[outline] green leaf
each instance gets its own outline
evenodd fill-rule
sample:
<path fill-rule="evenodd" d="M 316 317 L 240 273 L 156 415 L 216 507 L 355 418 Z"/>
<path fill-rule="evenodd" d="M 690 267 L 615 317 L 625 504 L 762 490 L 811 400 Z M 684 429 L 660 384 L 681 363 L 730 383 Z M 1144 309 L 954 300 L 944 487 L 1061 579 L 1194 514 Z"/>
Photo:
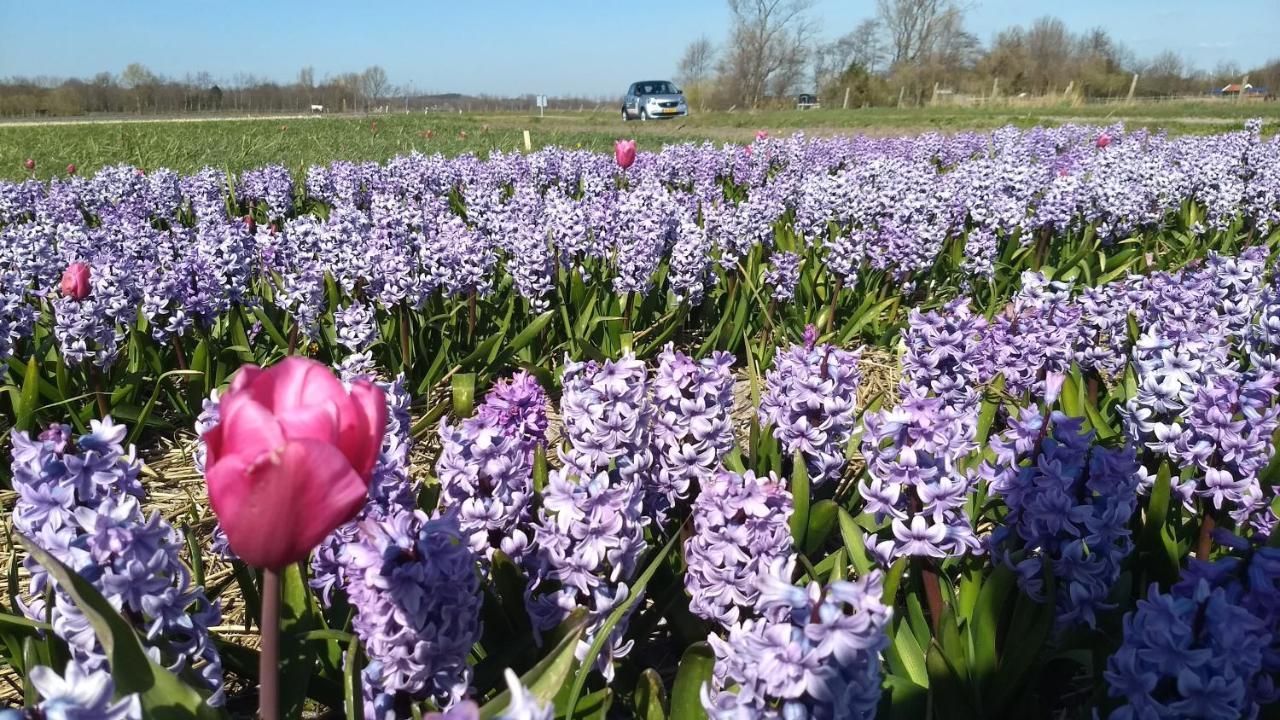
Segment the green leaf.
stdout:
<path fill-rule="evenodd" d="M 361 676 L 360 647 L 358 638 L 353 636 L 348 646 L 343 676 L 343 689 L 345 698 L 346 720 L 363 720 L 364 716 L 362 707 L 363 699 L 363 693 Z"/>
<path fill-rule="evenodd" d="M 810 557 L 821 550 L 835 525 L 838 507 L 832 500 L 822 500 L 811 507 L 802 551 Z"/>
<path fill-rule="evenodd" d="M 699 642 L 689 646 L 682 655 L 673 685 L 670 709 L 670 717 L 674 720 L 704 720 L 707 716 L 701 701 L 701 689 L 711 678 L 714 665 L 714 655 L 709 643 Z"/>
<path fill-rule="evenodd" d="M 575 651 L 585 626 L 585 619 L 579 616 L 556 646 L 540 661 L 519 679 L 540 704 L 552 703 L 562 689 L 572 670 L 575 663 Z M 480 720 L 491 720 L 504 710 L 510 702 L 511 695 L 509 690 L 504 690 L 481 708 L 479 714 Z"/>
<path fill-rule="evenodd" d="M 280 580 L 281 597 L 280 612 L 280 692 L 281 716 L 285 718 L 300 718 L 308 695 L 308 689 L 315 666 L 316 653 L 314 648 L 308 647 L 307 635 L 320 626 L 317 608 L 309 591 L 305 575 L 301 571 L 299 565 L 295 563 L 282 570 Z"/>
<path fill-rule="evenodd" d="M 867 555 L 862 533 L 849 513 L 843 508 L 838 509 L 838 520 L 842 537 L 848 555 L 860 578 L 872 569 L 871 561 Z"/>
<path fill-rule="evenodd" d="M 460 419 L 469 417 L 474 413 L 476 377 L 474 373 L 460 373 L 453 376 L 451 380 L 452 404 L 454 416 Z"/>
<path fill-rule="evenodd" d="M 985 695 L 994 679 L 999 660 L 996 646 L 1000 622 L 1006 602 L 1015 588 L 1014 572 L 1002 563 L 996 564 L 992 573 L 983 584 L 972 617 L 970 634 L 974 648 L 973 676 Z"/>
<path fill-rule="evenodd" d="M 667 720 L 665 689 L 661 678 L 655 670 L 651 668 L 641 673 L 634 696 L 634 702 L 637 720 Z"/>
<path fill-rule="evenodd" d="M 16 410 L 17 419 L 14 427 L 18 430 L 29 432 L 32 428 L 39 397 L 39 368 L 37 357 L 33 354 L 28 361 Z"/>
<path fill-rule="evenodd" d="M 882 602 L 889 607 L 894 607 L 899 586 L 906 569 L 906 562 L 907 558 L 901 557 L 892 565 L 886 576 L 883 587 Z"/>
<path fill-rule="evenodd" d="M 516 336 L 507 346 L 507 350 L 512 353 L 516 352 L 530 344 L 542 331 L 550 322 L 555 317 L 555 311 L 548 310 L 537 317 L 519 333 Z"/>
<path fill-rule="evenodd" d="M 926 669 L 925 654 L 916 637 L 905 622 L 901 622 L 898 627 L 896 634 L 886 653 L 886 659 L 892 668 L 909 679 L 915 684 L 925 688 L 929 687 L 929 675 Z"/>
<path fill-rule="evenodd" d="M 1002 404 L 1001 396 L 1004 388 L 1005 380 L 1003 375 L 999 375 L 990 383 L 987 395 L 982 404 L 979 414 L 976 437 L 980 446 L 984 444 L 989 434 L 997 412 Z"/>
<path fill-rule="evenodd" d="M 156 379 L 154 388 L 148 401 L 139 412 L 125 446 L 136 444 L 160 396 L 163 382 L 167 378 L 173 376 L 201 376 L 201 372 L 194 370 L 174 370 L 164 373 Z"/>
<path fill-rule="evenodd" d="M 542 444 L 538 444 L 535 448 L 532 476 L 533 484 L 535 491 L 540 492 L 545 488 L 549 473 L 546 451 Z"/>
<path fill-rule="evenodd" d="M 682 534 L 676 531 L 667 542 L 655 555 L 646 568 L 630 587 L 630 592 L 626 600 L 619 604 L 609 615 L 601 626 L 595 630 L 593 640 L 584 656 L 571 690 L 567 705 L 569 715 L 573 713 L 587 679 L 594 668 L 596 658 L 614 629 L 630 609 L 643 594 L 644 589 L 665 558 L 679 543 Z"/>
<path fill-rule="evenodd" d="M 18 538 L 30 554 L 48 573 L 71 599 L 89 622 L 108 660 L 117 693 L 122 695 L 136 693 L 140 696 L 144 716 L 158 720 L 186 720 L 190 718 L 220 718 L 223 714 L 207 705 L 199 693 L 147 656 L 133 628 L 89 582 L 71 570 L 33 541 L 19 534 Z"/>
<path fill-rule="evenodd" d="M 804 548 L 809 519 L 810 495 L 810 487 L 807 467 L 803 455 L 798 451 L 793 455 L 791 491 L 793 496 L 793 511 L 790 521 L 790 527 L 795 545 L 800 548 Z"/>

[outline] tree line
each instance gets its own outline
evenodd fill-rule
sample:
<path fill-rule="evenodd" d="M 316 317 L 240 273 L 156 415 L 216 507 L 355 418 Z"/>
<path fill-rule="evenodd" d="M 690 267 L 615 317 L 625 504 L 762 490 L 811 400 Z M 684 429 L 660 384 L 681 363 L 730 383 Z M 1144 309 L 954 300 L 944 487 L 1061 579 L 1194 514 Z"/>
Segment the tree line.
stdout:
<path fill-rule="evenodd" d="M 817 94 L 826 105 L 921 104 L 938 100 L 938 95 L 970 101 L 1024 96 L 1075 101 L 1134 96 L 1143 98 L 1197 95 L 1249 77 L 1249 83 L 1275 92 L 1280 83 L 1280 57 L 1253 69 L 1228 62 L 1211 69 L 1196 68 L 1170 50 L 1141 59 L 1101 27 L 1074 33 L 1060 19 L 1045 16 L 1025 27 L 1015 26 L 999 31 L 987 45 L 965 27 L 965 7 L 960 0 L 877 0 L 875 13 L 832 42 L 819 41 L 819 20 L 812 12 L 813 0 L 728 0 L 732 21 L 727 37 L 719 45 L 706 35 L 691 42 L 681 56 L 676 77 L 698 106 L 724 108 L 793 103 L 796 93 Z"/>
<path fill-rule="evenodd" d="M 1100 27 L 1076 33 L 1054 16 L 999 31 L 987 45 L 965 27 L 965 0 L 877 0 L 874 13 L 834 40 L 823 42 L 812 0 L 728 0 L 732 20 L 726 37 L 718 43 L 705 35 L 688 44 L 679 60 L 676 77 L 696 107 L 725 109 L 791 105 L 798 93 L 815 93 L 826 106 L 918 105 L 943 100 L 978 102 L 1021 96 L 1071 102 L 1132 96 L 1140 98 L 1197 95 L 1244 79 L 1273 93 L 1280 89 L 1280 58 L 1250 69 L 1228 62 L 1211 69 L 1196 68 L 1170 50 L 1142 59 Z M 206 72 L 168 78 L 134 62 L 117 75 L 105 71 L 86 79 L 0 78 L 0 116 L 118 114 L 242 113 L 303 112 L 318 104 L 328 112 L 402 109 L 523 110 L 533 106 L 533 95 L 510 97 L 420 94 L 393 83 L 380 65 L 318 79 L 313 68 L 303 68 L 291 84 L 242 73 L 219 79 Z M 598 98 L 553 98 L 559 108 L 595 107 Z"/>

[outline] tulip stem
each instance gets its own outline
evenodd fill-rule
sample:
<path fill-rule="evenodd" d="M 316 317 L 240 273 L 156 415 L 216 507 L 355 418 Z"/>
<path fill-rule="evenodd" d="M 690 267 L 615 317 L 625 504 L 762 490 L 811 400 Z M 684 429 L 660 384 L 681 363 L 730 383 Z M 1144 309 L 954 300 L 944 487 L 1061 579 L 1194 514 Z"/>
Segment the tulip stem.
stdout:
<path fill-rule="evenodd" d="M 264 569 L 261 604 L 262 615 L 260 624 L 261 636 L 259 677 L 260 686 L 259 697 L 259 716 L 261 720 L 279 720 L 279 690 L 278 685 L 279 645 L 280 583 L 279 574 L 273 569 Z"/>

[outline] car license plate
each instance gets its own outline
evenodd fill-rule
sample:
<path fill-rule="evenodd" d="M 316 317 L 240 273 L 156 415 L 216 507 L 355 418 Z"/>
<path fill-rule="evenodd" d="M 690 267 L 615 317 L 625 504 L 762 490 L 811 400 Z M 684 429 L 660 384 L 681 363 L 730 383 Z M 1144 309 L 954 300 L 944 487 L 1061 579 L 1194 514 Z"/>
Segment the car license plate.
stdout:
<path fill-rule="evenodd" d="M 664 114 L 673 114 L 677 112 L 678 111 L 674 108 L 665 108 L 661 110 Z"/>

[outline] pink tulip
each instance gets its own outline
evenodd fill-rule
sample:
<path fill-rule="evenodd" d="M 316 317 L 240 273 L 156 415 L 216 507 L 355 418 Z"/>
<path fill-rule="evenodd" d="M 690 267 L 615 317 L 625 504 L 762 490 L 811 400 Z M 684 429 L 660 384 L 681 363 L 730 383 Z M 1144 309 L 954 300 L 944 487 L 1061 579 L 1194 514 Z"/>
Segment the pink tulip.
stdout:
<path fill-rule="evenodd" d="M 1106 148 L 1110 143 L 1112 138 L 1105 132 L 1098 136 L 1096 141 L 1096 145 L 1099 149 Z"/>
<path fill-rule="evenodd" d="M 387 420 L 386 399 L 381 388 L 359 379 L 348 392 L 327 366 L 309 359 L 292 355 L 266 370 L 249 364 L 239 370 L 220 403 L 221 422 L 205 435 L 207 445 L 206 478 L 211 505 L 227 536 L 232 550 L 248 564 L 274 571 L 302 560 L 334 529 L 352 519 L 366 503 L 371 473 L 380 451 Z"/>
<path fill-rule="evenodd" d="M 615 142 L 615 158 L 619 166 L 625 169 L 630 167 L 634 162 L 636 158 L 636 144 L 635 140 L 619 140 Z"/>
<path fill-rule="evenodd" d="M 68 164 L 66 171 L 68 175 L 74 175 L 76 172 L 76 166 L 73 164 Z"/>
<path fill-rule="evenodd" d="M 33 158 L 29 158 L 24 161 L 24 166 L 26 170 L 30 171 L 34 171 L 36 164 Z"/>
<path fill-rule="evenodd" d="M 744 151 L 747 156 L 751 156 L 753 152 L 753 149 L 751 145 L 748 145 L 744 146 Z"/>
<path fill-rule="evenodd" d="M 764 130 L 758 130 L 755 135 L 756 141 L 763 141 L 769 137 L 768 132 Z"/>
<path fill-rule="evenodd" d="M 79 301 L 87 297 L 91 290 L 90 279 L 91 273 L 88 265 L 81 262 L 75 262 L 67 266 L 61 278 L 60 289 L 63 296 Z"/>

